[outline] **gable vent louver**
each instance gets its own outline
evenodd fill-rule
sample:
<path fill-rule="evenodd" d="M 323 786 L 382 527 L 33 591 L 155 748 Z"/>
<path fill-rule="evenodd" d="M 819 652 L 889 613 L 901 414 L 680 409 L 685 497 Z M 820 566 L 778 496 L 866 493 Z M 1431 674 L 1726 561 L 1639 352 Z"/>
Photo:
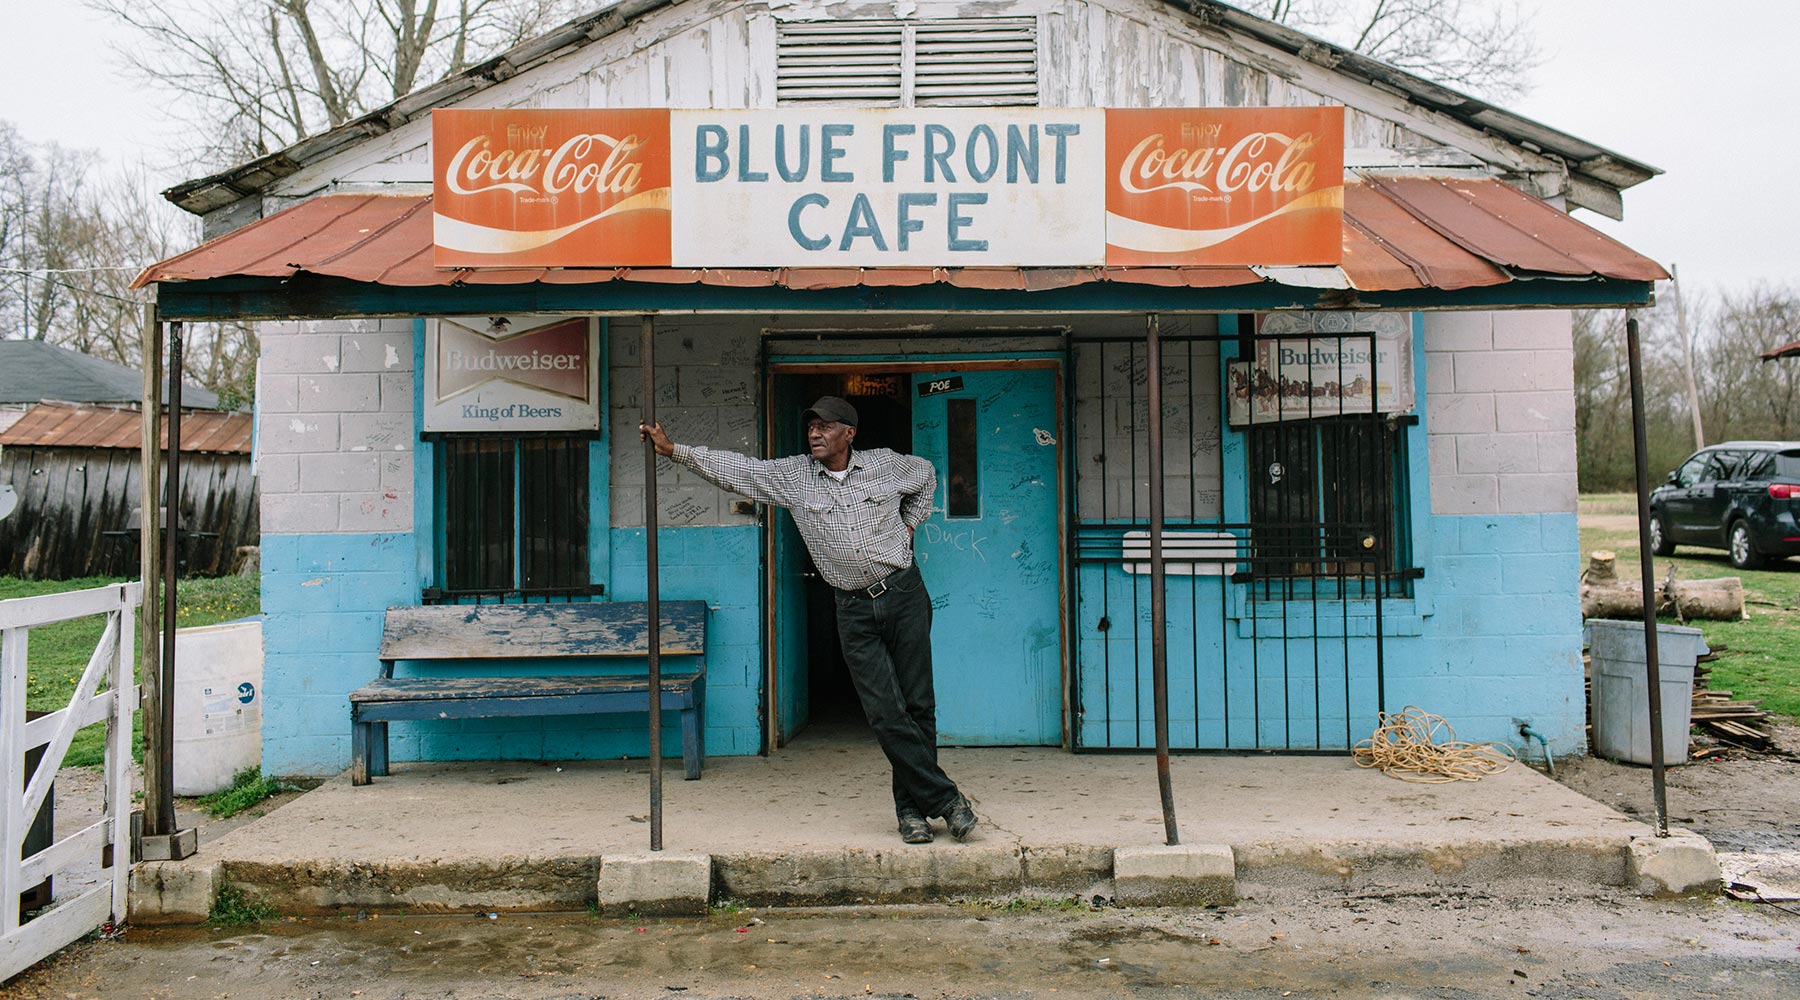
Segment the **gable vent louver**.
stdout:
<path fill-rule="evenodd" d="M 916 22 L 852 21 L 780 24 L 777 33 L 777 103 L 782 105 L 829 104 L 897 107 L 1035 105 L 1038 100 L 1036 26 L 1035 18 L 991 18 Z"/>

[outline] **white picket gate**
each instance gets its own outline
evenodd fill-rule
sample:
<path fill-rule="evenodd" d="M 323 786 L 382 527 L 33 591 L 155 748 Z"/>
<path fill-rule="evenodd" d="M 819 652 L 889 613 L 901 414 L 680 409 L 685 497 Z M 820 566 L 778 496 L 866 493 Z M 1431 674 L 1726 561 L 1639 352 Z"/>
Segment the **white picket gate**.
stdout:
<path fill-rule="evenodd" d="M 139 697 L 132 672 L 132 639 L 142 588 L 135 582 L 80 591 L 0 601 L 0 772 L 5 776 L 0 804 L 0 983 L 108 922 L 121 922 L 125 916 L 130 865 L 131 718 Z M 104 720 L 107 724 L 104 771 L 106 797 L 103 819 L 22 859 L 25 838 L 78 729 Z M 31 628 L 95 615 L 106 615 L 105 629 L 67 706 L 26 723 L 27 659 Z M 21 925 L 20 894 L 84 858 L 99 862 L 110 845 L 111 863 L 105 883 L 74 898 L 63 900 Z M 25 779 L 25 753 L 38 745 L 46 748 L 28 784 Z"/>

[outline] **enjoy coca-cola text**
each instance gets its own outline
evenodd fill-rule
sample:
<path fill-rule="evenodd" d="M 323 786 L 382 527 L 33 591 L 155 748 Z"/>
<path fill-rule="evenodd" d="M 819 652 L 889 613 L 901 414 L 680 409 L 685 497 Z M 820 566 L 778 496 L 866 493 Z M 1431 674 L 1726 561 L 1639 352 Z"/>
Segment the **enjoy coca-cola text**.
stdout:
<path fill-rule="evenodd" d="M 641 183 L 642 165 L 631 160 L 632 154 L 645 144 L 645 140 L 634 134 L 616 138 L 603 133 L 579 133 L 568 138 L 556 149 L 539 148 L 491 150 L 491 138 L 485 134 L 469 139 L 452 157 L 445 176 L 450 191 L 458 195 L 474 195 L 497 189 L 522 194 L 558 195 L 564 193 L 604 192 L 622 195 L 634 192 Z"/>
<path fill-rule="evenodd" d="M 1119 186 L 1130 194 L 1146 194 L 1170 188 L 1220 194 L 1269 191 L 1296 194 L 1305 193 L 1313 184 L 1316 166 L 1308 155 L 1319 140 L 1309 131 L 1294 138 L 1279 132 L 1258 131 L 1246 134 L 1229 147 L 1211 146 L 1167 148 L 1163 133 L 1148 134 L 1127 155 L 1119 167 Z"/>

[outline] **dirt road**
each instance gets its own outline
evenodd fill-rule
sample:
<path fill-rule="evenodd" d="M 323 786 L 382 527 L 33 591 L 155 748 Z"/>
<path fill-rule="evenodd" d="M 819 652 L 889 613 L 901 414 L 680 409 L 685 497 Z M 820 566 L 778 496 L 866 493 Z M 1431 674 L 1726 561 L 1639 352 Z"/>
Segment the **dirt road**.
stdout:
<path fill-rule="evenodd" d="M 617 921 L 578 916 L 414 917 L 283 922 L 249 930 L 132 931 L 126 942 L 88 942 L 10 985 L 8 995 L 23 1000 L 366 997 L 386 1000 L 791 997 L 1343 997 L 1732 998 L 1736 1000 L 1785 1000 L 1800 994 L 1800 913 L 1713 900 L 1652 901 L 1621 894 L 1599 898 L 1496 900 L 1441 893 L 1392 897 L 1295 895 L 1248 900 L 1227 909 L 1126 910 L 1070 905 L 1036 909 L 953 906 L 721 912 L 703 920 Z"/>

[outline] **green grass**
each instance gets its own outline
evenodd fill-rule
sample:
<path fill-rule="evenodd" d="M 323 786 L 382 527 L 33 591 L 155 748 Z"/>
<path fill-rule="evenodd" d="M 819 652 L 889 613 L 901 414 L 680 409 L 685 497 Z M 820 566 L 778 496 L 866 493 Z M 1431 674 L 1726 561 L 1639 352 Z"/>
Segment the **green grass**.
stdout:
<path fill-rule="evenodd" d="M 32 628 L 28 640 L 26 708 L 33 711 L 53 711 L 66 706 L 104 630 L 104 616 L 92 617 Z M 261 608 L 258 578 L 226 577 L 182 580 L 177 587 L 178 627 L 209 625 L 257 614 Z M 0 600 L 94 588 L 124 582 L 124 578 L 95 577 L 61 581 L 39 581 L 0 576 Z M 77 733 L 63 766 L 99 767 L 103 761 L 104 724 L 94 724 Z M 141 721 L 134 712 L 133 756 L 141 763 Z M 132 641 L 134 655 L 138 646 L 134 630 Z"/>
<path fill-rule="evenodd" d="M 231 817 L 281 792 L 297 790 L 297 786 L 264 775 L 258 766 L 239 771 L 235 774 L 231 785 L 224 790 L 199 798 L 196 805 L 216 818 L 222 819 Z"/>
<path fill-rule="evenodd" d="M 227 882 L 218 890 L 208 917 L 208 923 L 216 927 L 235 927 L 255 924 L 277 919 L 280 915 L 272 906 L 246 896 L 240 888 Z"/>
<path fill-rule="evenodd" d="M 1659 584 L 1673 566 L 1678 581 L 1738 575 L 1746 588 L 1748 621 L 1693 621 L 1711 647 L 1727 647 L 1713 667 L 1709 685 L 1716 690 L 1730 690 L 1736 699 L 1760 702 L 1763 709 L 1800 720 L 1800 559 L 1776 560 L 1759 570 L 1736 570 L 1722 551 L 1680 546 L 1673 557 L 1658 557 L 1653 566 Z M 1598 548 L 1616 551 L 1618 576 L 1628 579 L 1638 579 L 1640 552 L 1635 524 L 1635 503 L 1630 494 L 1593 494 L 1580 497 L 1580 540 L 1585 565 L 1586 553 Z M 1631 523 L 1616 527 L 1593 524 L 1594 517 L 1619 514 L 1633 518 Z"/>

